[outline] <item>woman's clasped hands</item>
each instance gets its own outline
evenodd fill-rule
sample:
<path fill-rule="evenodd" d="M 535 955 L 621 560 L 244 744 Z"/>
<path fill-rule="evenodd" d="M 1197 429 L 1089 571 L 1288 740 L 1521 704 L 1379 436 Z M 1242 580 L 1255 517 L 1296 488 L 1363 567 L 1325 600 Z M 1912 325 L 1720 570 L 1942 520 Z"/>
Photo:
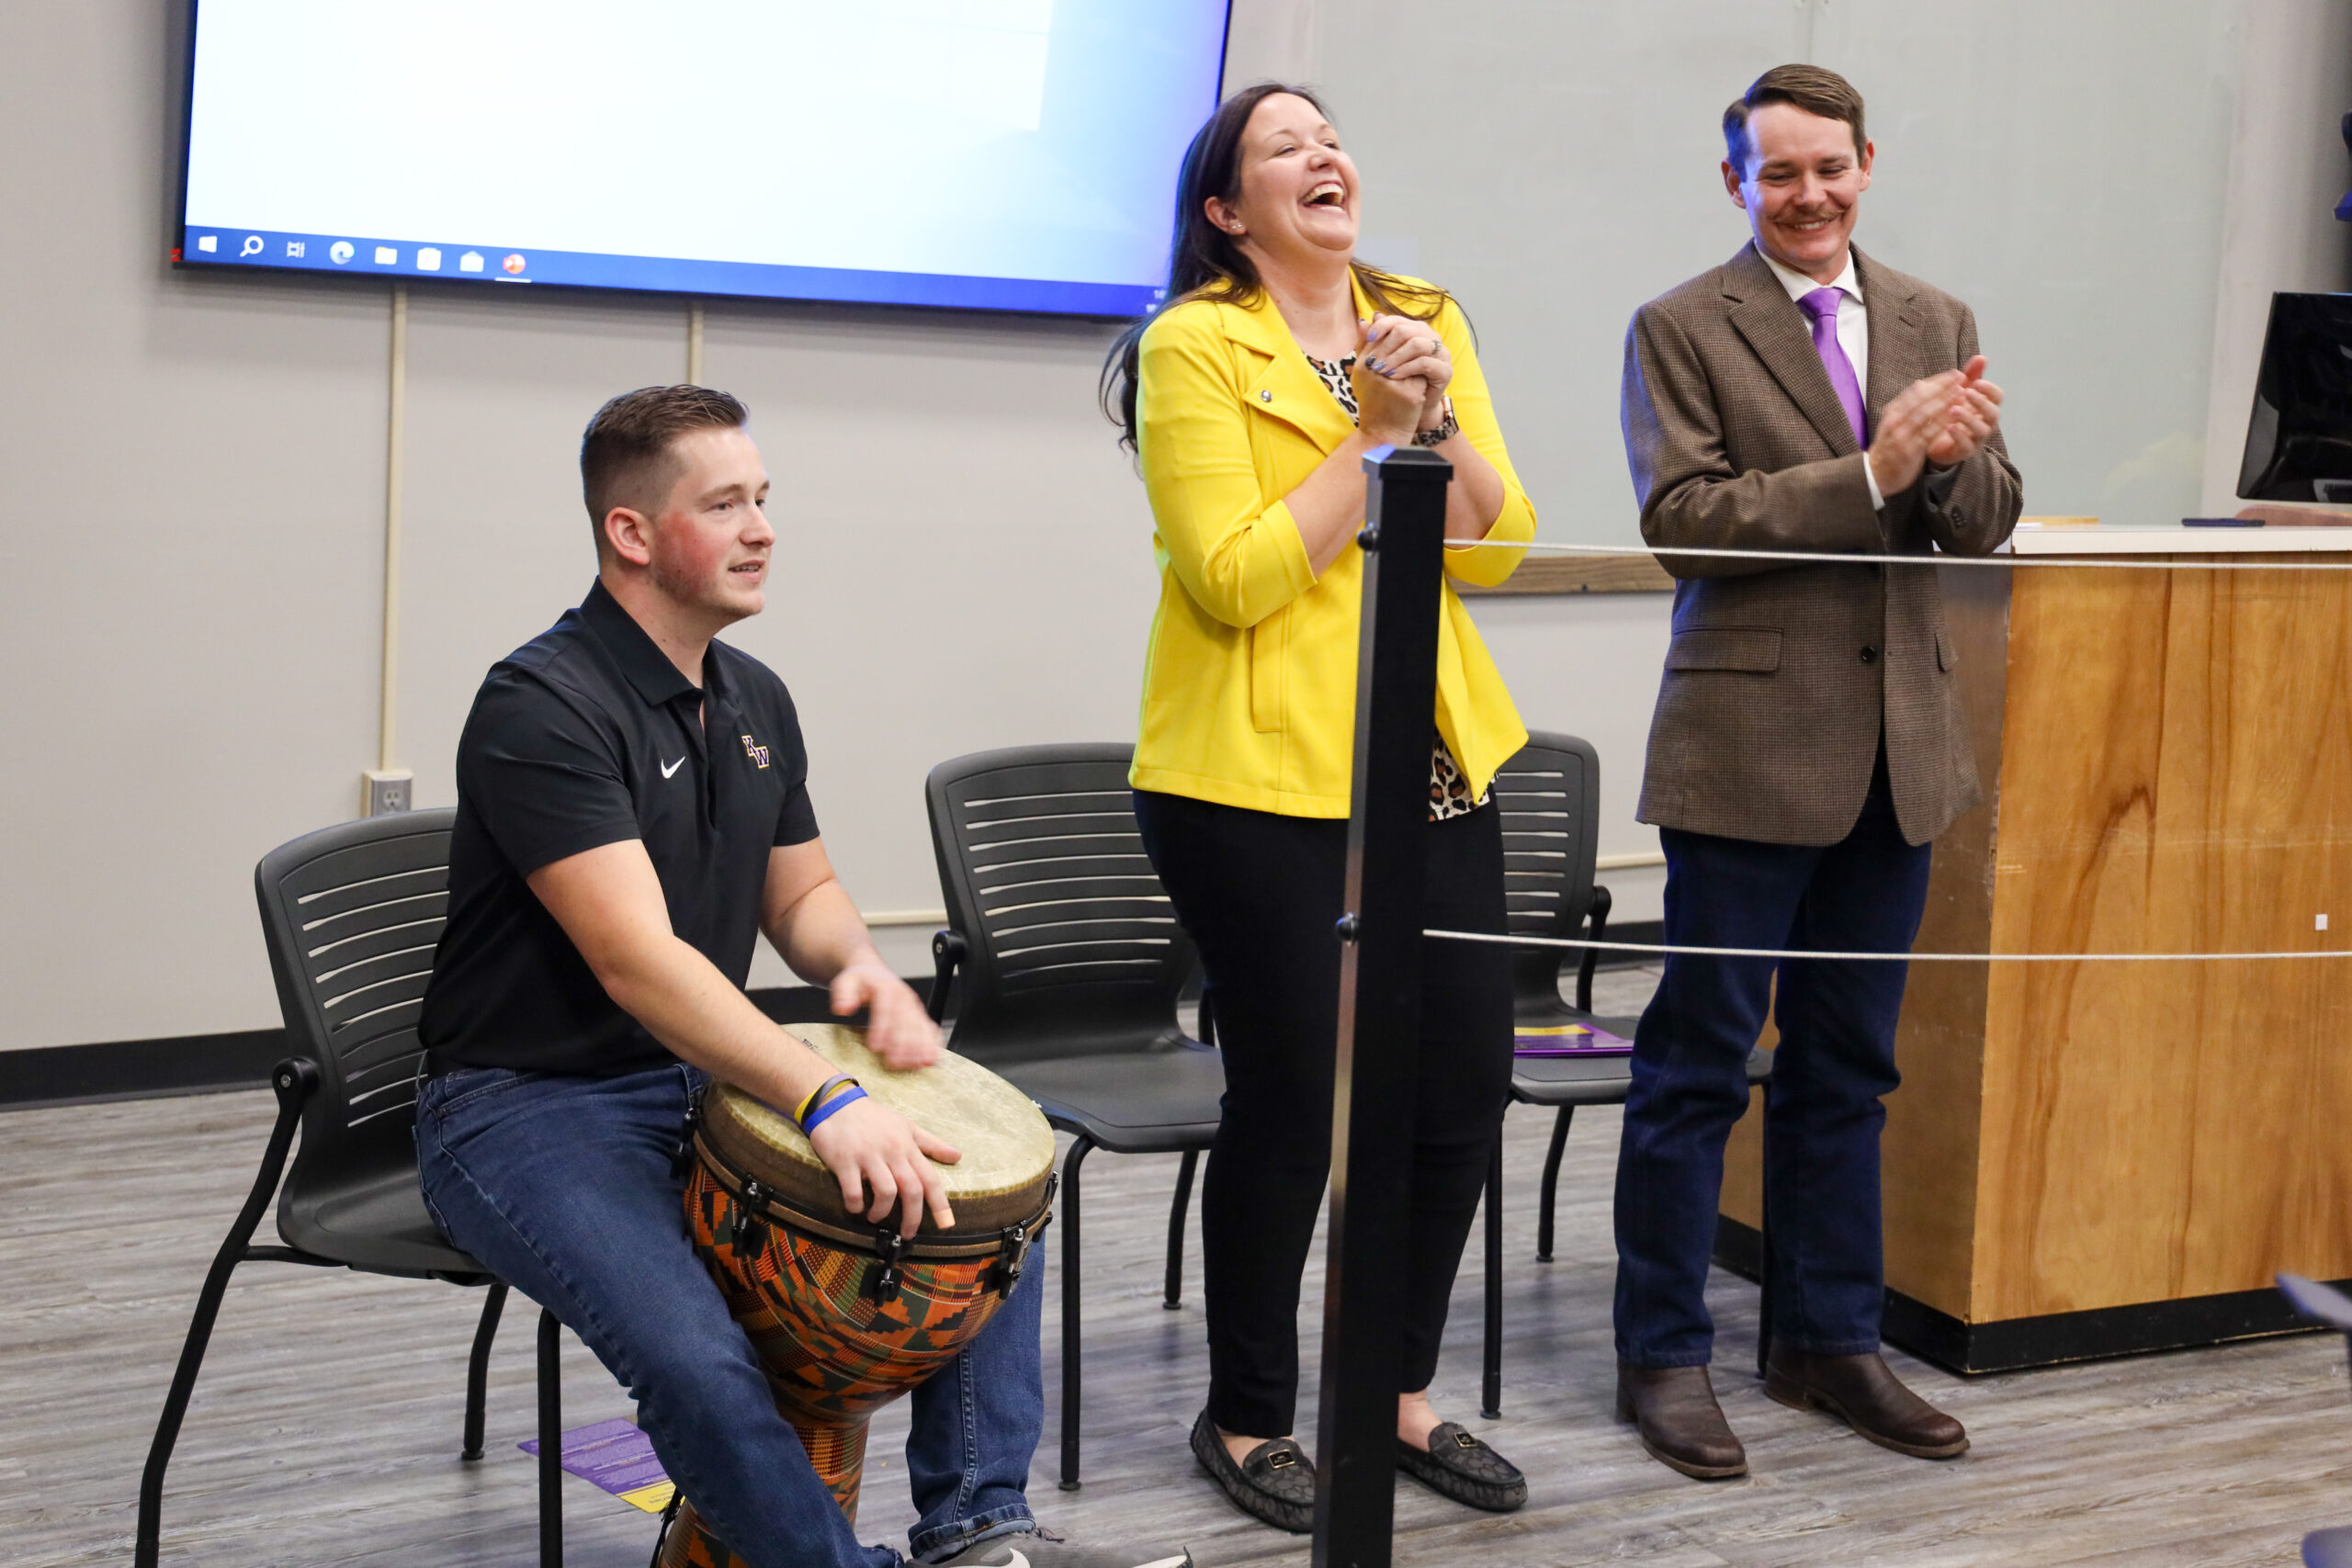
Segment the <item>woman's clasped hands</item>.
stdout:
<path fill-rule="evenodd" d="M 1395 445 L 1408 445 L 1417 432 L 1437 428 L 1442 420 L 1446 392 L 1453 375 L 1452 356 L 1432 323 L 1392 313 L 1365 319 L 1361 324 L 1362 343 L 1350 376 L 1360 408 L 1359 425 L 1364 432 Z"/>

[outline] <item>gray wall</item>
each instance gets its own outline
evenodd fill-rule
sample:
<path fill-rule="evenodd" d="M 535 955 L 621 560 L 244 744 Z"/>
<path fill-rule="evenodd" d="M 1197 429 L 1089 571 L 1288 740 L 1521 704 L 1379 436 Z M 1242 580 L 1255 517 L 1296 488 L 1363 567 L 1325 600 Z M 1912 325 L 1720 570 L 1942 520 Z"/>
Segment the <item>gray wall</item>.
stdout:
<path fill-rule="evenodd" d="M 389 311 L 381 288 L 180 276 L 163 265 L 177 133 L 175 25 L 152 0 L 61 0 L 0 6 L 0 201 L 16 236 L 0 252 L 0 655 L 8 660 L 0 770 L 0 1049 L 252 1028 L 276 1021 L 249 890 L 252 863 L 274 843 L 355 811 L 359 772 L 377 760 Z M 1733 251 L 1743 231 L 1714 185 L 1714 115 L 1758 68 L 1807 52 L 1852 72 L 1872 96 L 1882 162 L 1863 243 L 1975 300 L 2011 407 L 2031 509 L 2153 517 L 2195 510 L 2242 11 L 2268 0 L 1966 6 L 1932 28 L 1897 0 L 1662 0 L 1647 6 L 1497 0 L 1442 8 L 1389 1 L 1242 0 L 1231 73 L 1303 74 L 1328 86 L 1372 188 L 1371 232 L 1385 256 L 1458 288 L 1474 314 L 1513 448 L 1552 538 L 1631 540 L 1631 502 L 1614 424 L 1618 335 L 1633 304 Z M 713 304 L 705 378 L 746 396 L 784 501 L 770 612 L 734 635 L 790 680 L 804 709 L 829 844 L 869 910 L 936 907 L 919 786 L 933 761 L 981 746 L 1128 734 L 1153 587 L 1142 494 L 1092 405 L 1106 327 L 899 311 Z M 571 464 L 580 423 L 611 390 L 684 374 L 685 307 L 666 300 L 421 289 L 412 297 L 397 748 L 424 805 L 450 800 L 449 752 L 481 670 L 579 598 L 593 570 Z M 1662 597 L 1484 601 L 1476 611 L 1531 724 L 1589 735 L 1606 759 L 1604 853 L 1651 849 L 1630 807 L 1665 626 Z M 1657 913 L 1656 873 L 1612 874 L 1624 919 Z M 922 931 L 904 928 L 889 948 L 911 964 Z"/>

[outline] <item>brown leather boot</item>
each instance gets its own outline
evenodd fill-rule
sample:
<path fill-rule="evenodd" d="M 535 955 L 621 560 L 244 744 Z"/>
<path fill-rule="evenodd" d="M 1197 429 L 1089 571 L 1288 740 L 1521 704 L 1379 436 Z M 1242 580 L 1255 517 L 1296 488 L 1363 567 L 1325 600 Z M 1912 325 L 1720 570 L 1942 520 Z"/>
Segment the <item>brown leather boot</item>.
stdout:
<path fill-rule="evenodd" d="M 1950 1459 L 1965 1452 L 1971 1445 L 1961 1422 L 1935 1409 L 1896 1378 L 1879 1353 L 1828 1357 L 1787 1348 L 1775 1341 L 1768 1356 L 1766 1393 L 1776 1401 L 1794 1408 L 1824 1410 L 1845 1420 L 1856 1432 L 1888 1450 L 1925 1459 Z"/>
<path fill-rule="evenodd" d="M 1620 1419 L 1637 1425 L 1645 1450 L 1663 1463 L 1689 1476 L 1707 1481 L 1746 1475 L 1747 1468 L 1744 1449 L 1719 1409 L 1705 1366 L 1645 1369 L 1620 1361 L 1616 1408 Z"/>

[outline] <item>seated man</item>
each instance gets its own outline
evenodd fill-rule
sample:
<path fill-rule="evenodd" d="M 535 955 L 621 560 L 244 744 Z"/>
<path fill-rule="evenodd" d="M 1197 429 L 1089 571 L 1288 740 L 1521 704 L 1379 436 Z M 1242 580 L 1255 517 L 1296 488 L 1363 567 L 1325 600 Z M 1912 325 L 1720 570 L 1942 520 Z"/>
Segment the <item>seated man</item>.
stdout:
<path fill-rule="evenodd" d="M 421 1021 L 429 1076 L 417 1102 L 416 1135 L 425 1201 L 450 1238 L 568 1325 L 631 1391 L 656 1453 L 712 1529 L 755 1568 L 877 1568 L 901 1561 L 891 1548 L 862 1546 L 771 1399 L 761 1365 L 684 1233 L 682 1179 L 672 1168 L 689 1100 L 707 1074 L 791 1111 L 824 1082 L 831 1067 L 760 1012 L 741 989 L 762 931 L 799 975 L 829 986 L 837 1013 L 870 1010 L 869 1044 L 896 1069 L 936 1061 L 941 1037 L 913 993 L 882 964 L 818 836 L 794 705 L 775 674 L 713 635 L 762 609 L 774 535 L 763 513 L 768 482 L 741 404 L 720 391 L 673 386 L 616 397 L 590 423 L 581 450 L 585 498 L 595 529 L 600 577 L 582 604 L 490 671 L 459 742 L 448 918 Z M 924 1562 L 1044 1568 L 1190 1568 L 1187 1552 L 1081 1551 L 1040 1529 L 1023 1495 L 1042 1418 L 1038 1340 L 1042 1269 L 1033 1266 L 988 1327 L 914 1395 L 908 1474 L 921 1516 L 910 1546 Z M 953 1223 L 937 1166 L 958 1154 L 870 1098 L 823 1117 L 809 1140 L 855 1211 L 871 1187 L 870 1218 Z"/>

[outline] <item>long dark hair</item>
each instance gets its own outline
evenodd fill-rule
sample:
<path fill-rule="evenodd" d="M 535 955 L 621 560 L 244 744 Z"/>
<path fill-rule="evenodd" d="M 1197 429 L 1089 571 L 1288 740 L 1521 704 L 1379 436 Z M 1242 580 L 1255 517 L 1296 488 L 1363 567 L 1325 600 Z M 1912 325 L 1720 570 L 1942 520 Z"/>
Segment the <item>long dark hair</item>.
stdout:
<path fill-rule="evenodd" d="M 1329 118 L 1318 96 L 1304 86 L 1263 80 L 1227 97 L 1195 135 L 1186 152 L 1178 175 L 1169 278 L 1159 310 L 1194 298 L 1251 304 L 1265 292 L 1256 268 L 1233 237 L 1208 220 L 1204 203 L 1213 197 L 1230 204 L 1240 196 L 1240 144 L 1247 124 L 1258 106 L 1271 96 L 1298 96 Z M 1157 315 L 1157 310 L 1122 333 L 1110 348 L 1098 385 L 1099 400 L 1106 416 L 1122 429 L 1121 446 L 1132 451 L 1137 443 L 1136 391 L 1140 340 Z M 1436 316 L 1448 299 L 1443 289 L 1412 283 L 1358 260 L 1350 265 L 1358 285 L 1379 311 L 1427 321 Z"/>

